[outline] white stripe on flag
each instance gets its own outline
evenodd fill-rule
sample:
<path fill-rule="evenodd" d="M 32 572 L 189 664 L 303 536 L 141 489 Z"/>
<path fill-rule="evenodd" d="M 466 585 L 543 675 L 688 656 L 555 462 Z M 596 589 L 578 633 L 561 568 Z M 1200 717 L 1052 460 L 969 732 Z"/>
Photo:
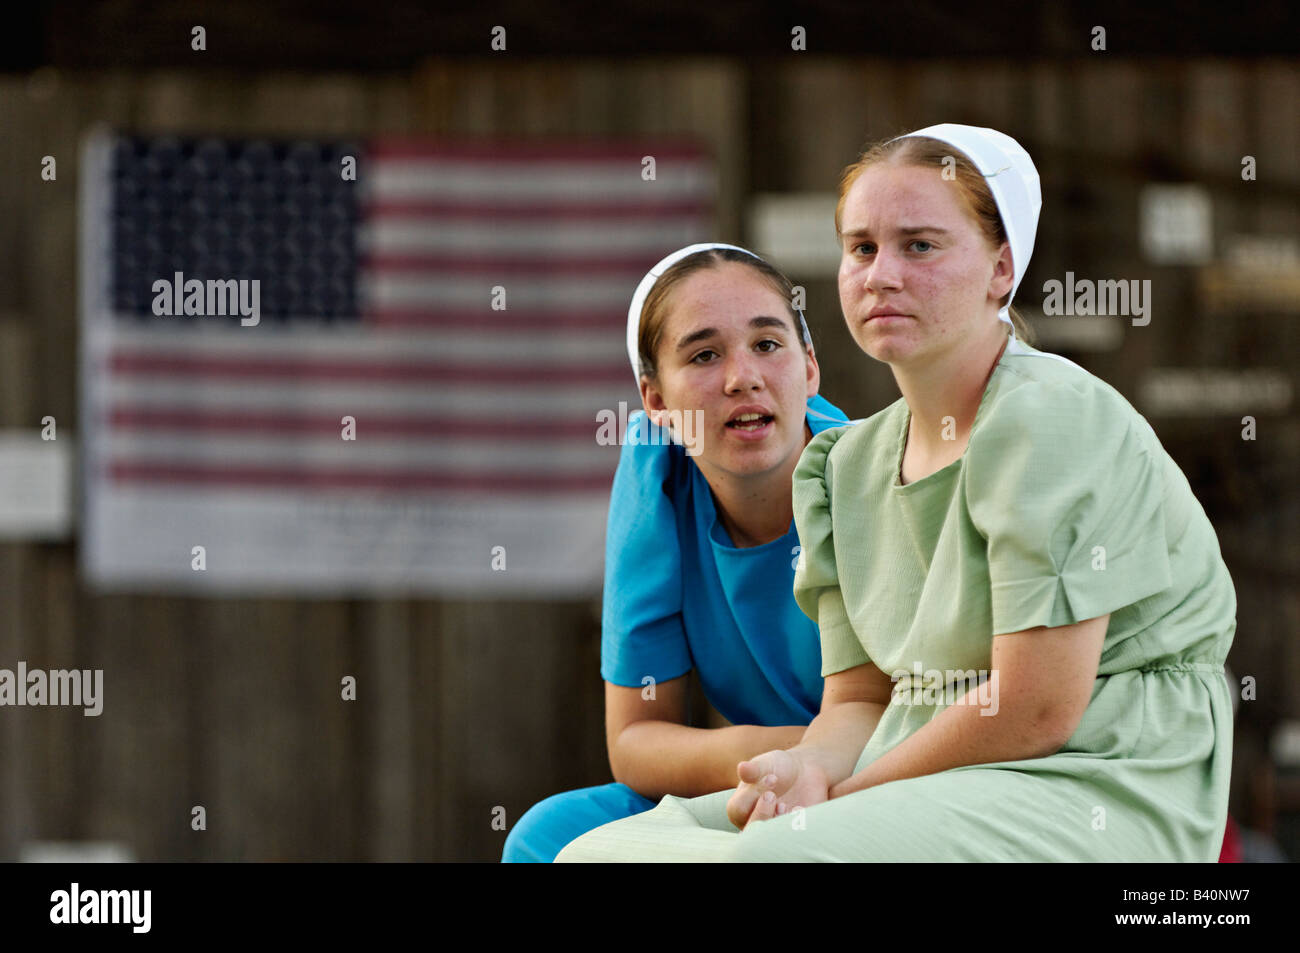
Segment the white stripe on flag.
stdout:
<path fill-rule="evenodd" d="M 210 328 L 211 320 L 191 317 L 157 318 L 145 328 L 124 327 L 113 341 L 117 353 L 216 357 L 220 354 L 257 360 L 292 358 L 305 360 L 394 361 L 423 361 L 441 359 L 487 365 L 590 362 L 597 365 L 627 366 L 626 342 L 615 327 L 605 334 L 587 329 L 500 329 L 494 320 L 502 314 L 485 309 L 476 325 L 427 333 L 378 333 L 360 327 L 312 334 L 285 330 L 273 321 L 253 327 Z M 183 324 L 198 322 L 200 327 L 186 328 Z"/>
<path fill-rule="evenodd" d="M 506 308 L 553 309 L 606 307 L 615 313 L 624 313 L 641 277 L 654 261 L 639 270 L 632 269 L 623 274 L 541 278 L 514 274 L 504 267 L 495 273 L 488 269 L 472 276 L 387 269 L 369 271 L 359 281 L 359 297 L 374 306 L 448 306 L 490 309 L 494 286 L 506 288 Z"/>
<path fill-rule="evenodd" d="M 656 163 L 655 180 L 641 179 L 642 157 L 631 156 L 621 161 L 534 161 L 526 164 L 444 159 L 405 159 L 383 158 L 376 161 L 370 175 L 362 178 L 367 198 L 400 199 L 446 198 L 493 201 L 561 200 L 598 204 L 631 199 L 661 202 L 688 199 L 708 201 L 712 198 L 715 178 L 712 167 L 697 160 L 668 158 Z"/>
<path fill-rule="evenodd" d="M 348 470 L 370 470 L 380 468 L 419 468 L 436 470 L 566 474 L 612 472 L 618 458 L 618 448 L 597 445 L 595 421 L 587 440 L 525 441 L 503 441 L 489 438 L 444 440 L 395 439 L 367 434 L 364 420 L 358 422 L 356 441 L 275 434 L 136 435 L 120 432 L 109 441 L 109 459 L 156 464 L 171 462 L 204 466 L 260 464 Z"/>

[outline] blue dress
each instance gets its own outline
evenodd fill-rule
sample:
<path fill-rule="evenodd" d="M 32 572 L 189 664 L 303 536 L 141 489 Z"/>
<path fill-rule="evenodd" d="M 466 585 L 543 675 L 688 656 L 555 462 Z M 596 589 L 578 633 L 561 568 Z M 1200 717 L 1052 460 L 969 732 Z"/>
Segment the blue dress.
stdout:
<path fill-rule="evenodd" d="M 793 601 L 794 568 L 800 552 L 794 522 L 782 538 L 757 547 L 735 548 L 719 521 L 708 482 L 681 446 L 625 442 L 611 495 L 607 533 L 602 632 L 602 677 L 613 684 L 635 688 L 676 678 L 696 669 L 707 700 L 732 723 L 768 726 L 807 725 L 819 711 L 823 686 L 818 630 Z M 504 862 L 550 862 L 566 844 L 595 827 L 651 809 L 655 803 L 622 784 L 614 783 L 557 794 L 530 808 L 510 830 L 503 853 Z M 808 400 L 806 422 L 814 435 L 847 422 L 844 413 L 818 395 Z M 632 431 L 643 414 L 631 417 L 627 430 Z"/>

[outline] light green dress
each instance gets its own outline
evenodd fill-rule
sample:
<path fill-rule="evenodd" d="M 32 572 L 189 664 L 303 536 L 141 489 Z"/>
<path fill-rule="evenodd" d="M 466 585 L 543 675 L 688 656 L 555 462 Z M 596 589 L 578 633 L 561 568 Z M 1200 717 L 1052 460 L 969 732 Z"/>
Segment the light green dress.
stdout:
<path fill-rule="evenodd" d="M 991 667 L 992 636 L 1111 615 L 1090 703 L 1070 741 L 1049 757 L 975 765 L 887 783 L 737 831 L 724 816 L 731 790 L 693 799 L 666 797 L 653 811 L 595 829 L 567 846 L 557 860 L 1120 861 L 1215 861 L 1220 851 L 1226 819 L 1232 743 L 1232 706 L 1223 666 L 1235 629 L 1235 594 L 1212 527 L 1184 477 L 1145 420 L 1112 387 L 1070 362 L 1011 339 L 988 383 L 961 459 L 905 487 L 899 476 L 910 412 L 902 399 L 862 422 L 825 431 L 808 443 L 794 477 L 795 516 L 803 550 L 795 581 L 795 599 L 820 626 L 824 676 L 870 662 L 896 679 L 893 698 L 856 764 L 859 771 L 922 727 Z"/>

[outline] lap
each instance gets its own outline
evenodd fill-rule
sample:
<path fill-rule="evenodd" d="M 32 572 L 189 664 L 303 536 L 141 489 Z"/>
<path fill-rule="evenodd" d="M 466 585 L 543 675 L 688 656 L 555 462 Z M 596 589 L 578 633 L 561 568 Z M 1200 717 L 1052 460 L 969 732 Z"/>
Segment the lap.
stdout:
<path fill-rule="evenodd" d="M 922 777 L 892 782 L 750 826 L 740 833 L 726 820 L 725 806 L 731 790 L 695 799 L 666 798 L 651 812 L 603 826 L 573 841 L 559 860 L 810 861 L 949 862 L 960 861 L 1168 861 L 1211 860 L 1216 847 L 1213 819 L 1202 819 L 1202 831 L 1178 816 L 1167 817 L 1159 805 L 1108 783 L 1100 765 L 1095 783 L 1079 775 L 1080 764 L 1061 764 L 1062 772 L 1018 770 L 1012 767 L 968 766 Z"/>
<path fill-rule="evenodd" d="M 507 838 L 502 855 L 502 862 L 551 862 L 564 845 L 594 828 L 653 809 L 655 803 L 622 784 L 614 783 L 565 792 L 548 797 L 525 812 L 513 826 Z"/>
<path fill-rule="evenodd" d="M 725 806 L 733 791 L 729 790 L 694 798 L 664 797 L 654 809 L 634 817 L 606 824 L 576 839 L 559 852 L 556 862 L 697 862 L 723 860 L 737 832 L 726 818 Z"/>

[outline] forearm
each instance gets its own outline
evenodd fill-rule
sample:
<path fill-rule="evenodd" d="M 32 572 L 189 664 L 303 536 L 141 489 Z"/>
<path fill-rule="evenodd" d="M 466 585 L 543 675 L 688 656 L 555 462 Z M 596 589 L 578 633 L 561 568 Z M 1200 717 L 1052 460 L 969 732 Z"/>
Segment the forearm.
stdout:
<path fill-rule="evenodd" d="M 887 706 L 883 703 L 867 702 L 841 702 L 823 711 L 813 720 L 795 750 L 802 757 L 813 761 L 820 766 L 832 785 L 850 777 L 862 752 L 874 731 Z"/>
<path fill-rule="evenodd" d="M 1047 756 L 1061 747 L 1060 732 L 1053 729 L 1044 715 L 1006 705 L 992 709 L 994 715 L 980 714 L 991 710 L 981 700 L 978 689 L 974 689 L 945 709 L 905 740 L 853 776 L 833 785 L 829 796 L 836 798 L 886 782 L 928 775 L 960 766 Z"/>
<path fill-rule="evenodd" d="M 789 749 L 798 744 L 805 731 L 804 726 L 766 726 L 741 725 L 712 729 L 695 728 L 663 721 L 648 720 L 631 723 L 621 732 L 609 756 L 615 779 L 654 801 L 667 794 L 692 798 L 737 786 L 737 764 L 773 749 Z"/>

